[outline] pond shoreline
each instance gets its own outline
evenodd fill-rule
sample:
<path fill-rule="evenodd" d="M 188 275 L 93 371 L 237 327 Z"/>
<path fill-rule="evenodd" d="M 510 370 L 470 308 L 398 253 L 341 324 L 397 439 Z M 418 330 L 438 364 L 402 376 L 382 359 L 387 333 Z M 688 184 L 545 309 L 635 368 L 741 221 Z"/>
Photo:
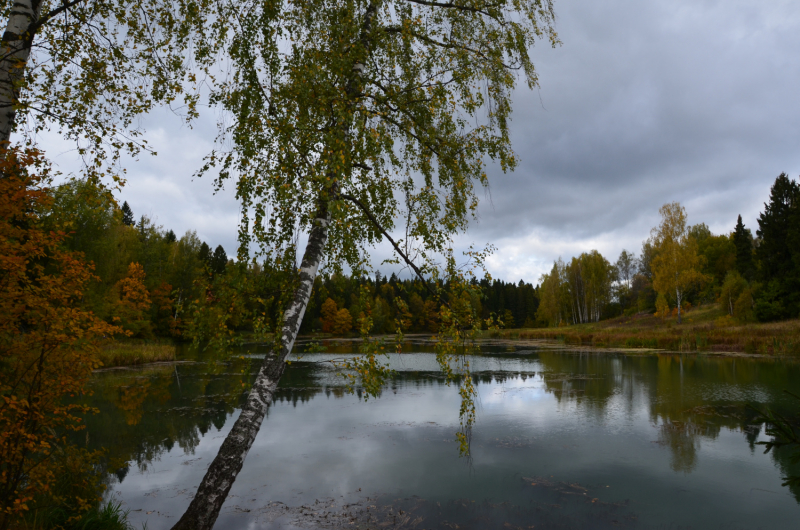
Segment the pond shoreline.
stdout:
<path fill-rule="evenodd" d="M 731 351 L 711 351 L 683 350 L 664 348 L 637 348 L 613 346 L 594 346 L 570 344 L 556 339 L 504 338 L 479 338 L 480 344 L 490 346 L 530 347 L 545 351 L 557 351 L 565 353 L 619 353 L 629 355 L 646 355 L 675 354 L 701 356 L 746 358 L 769 359 L 785 359 L 800 360 L 800 356 L 790 354 L 754 353 Z M 298 336 L 297 345 L 315 341 L 327 341 L 341 343 L 360 343 L 360 338 L 306 336 Z M 421 344 L 431 344 L 435 342 L 434 335 L 426 334 L 405 334 L 406 341 Z M 382 339 L 391 344 L 397 335 L 387 334 L 372 337 L 376 339 Z"/>
<path fill-rule="evenodd" d="M 800 360 L 800 356 L 789 353 L 755 353 L 739 351 L 709 350 L 704 351 L 669 348 L 647 348 L 578 344 L 571 344 L 567 341 L 551 338 L 534 338 L 485 337 L 477 339 L 481 345 L 500 347 L 529 348 L 542 351 L 568 353 L 619 354 L 635 356 L 665 355 L 675 355 L 744 358 L 783 360 Z M 113 360 L 108 363 L 110 355 L 102 355 L 103 366 L 92 371 L 98 373 L 119 370 L 130 370 L 138 367 L 193 363 L 197 361 L 179 359 L 177 352 L 178 346 L 173 343 L 137 343 L 123 342 L 110 346 L 114 351 Z M 341 344 L 360 343 L 362 339 L 358 337 L 325 337 L 305 335 L 298 337 L 296 344 L 301 345 L 313 342 L 325 342 Z M 423 345 L 432 345 L 435 341 L 433 334 L 405 334 L 405 342 Z M 373 336 L 390 344 L 394 342 L 396 335 L 390 334 Z M 261 344 L 254 342 L 245 342 L 241 345 L 245 347 Z M 523 334 L 528 330 L 520 330 Z"/>

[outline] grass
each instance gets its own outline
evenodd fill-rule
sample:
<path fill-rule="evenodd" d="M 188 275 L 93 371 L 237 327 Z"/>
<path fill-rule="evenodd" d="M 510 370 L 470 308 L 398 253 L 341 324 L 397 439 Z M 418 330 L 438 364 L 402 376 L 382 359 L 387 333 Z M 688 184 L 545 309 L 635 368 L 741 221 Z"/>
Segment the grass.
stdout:
<path fill-rule="evenodd" d="M 55 528 L 60 528 L 64 530 L 134 530 L 135 528 L 128 520 L 128 510 L 124 510 L 121 504 L 110 501 L 103 504 L 96 505 L 80 516 L 76 516 L 71 510 L 61 507 L 47 510 L 34 514 L 19 522 L 16 527 L 12 523 L 12 528 L 16 528 L 28 530 L 43 530 Z"/>
<path fill-rule="evenodd" d="M 128 511 L 122 509 L 121 503 L 114 503 L 110 501 L 103 505 L 91 510 L 78 521 L 74 523 L 71 528 L 75 530 L 132 530 L 135 528 L 127 521 Z"/>
<path fill-rule="evenodd" d="M 99 359 L 105 368 L 112 367 L 138 365 L 147 363 L 176 360 L 176 347 L 172 342 L 160 341 L 128 340 L 109 342 L 102 347 L 98 355 Z"/>
<path fill-rule="evenodd" d="M 503 330 L 499 334 L 500 338 L 523 339 L 542 339 L 557 340 L 567 345 L 596 347 L 656 349 L 682 352 L 737 353 L 776 355 L 800 355 L 800 319 L 771 323 L 751 323 L 737 322 L 718 307 L 709 305 L 693 309 L 683 316 L 683 323 L 678 324 L 675 317 L 664 319 L 647 314 L 639 314 L 627 317 L 620 317 L 595 323 L 575 325 L 552 328 Z"/>

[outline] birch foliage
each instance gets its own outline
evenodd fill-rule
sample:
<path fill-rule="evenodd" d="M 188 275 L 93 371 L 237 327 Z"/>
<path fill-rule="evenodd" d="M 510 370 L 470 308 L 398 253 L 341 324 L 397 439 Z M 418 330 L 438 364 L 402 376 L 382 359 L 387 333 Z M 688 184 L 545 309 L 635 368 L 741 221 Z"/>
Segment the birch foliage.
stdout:
<path fill-rule="evenodd" d="M 681 307 L 683 295 L 687 289 L 705 280 L 705 276 L 700 272 L 701 258 L 698 253 L 698 246 L 696 240 L 689 233 L 685 208 L 676 202 L 663 205 L 660 209 L 662 219 L 660 225 L 652 229 L 651 234 L 656 255 L 650 266 L 653 274 L 653 287 L 659 294 L 675 299 L 678 311 L 678 322 L 681 323 Z"/>
<path fill-rule="evenodd" d="M 216 86 L 212 99 L 226 111 L 220 130 L 221 147 L 209 156 L 204 171 L 219 167 L 218 186 L 233 180 L 242 209 L 241 253 L 256 241 L 263 253 L 293 246 L 298 231 L 307 231 L 322 203 L 329 205 L 331 217 L 327 261 L 336 266 L 346 263 L 358 271 L 366 261 L 366 249 L 397 228 L 396 221 L 405 220 L 404 235 L 397 248 L 418 244 L 422 258 L 448 250 L 452 236 L 466 227 L 477 206 L 476 187 L 488 185 L 484 162 L 487 155 L 505 171 L 515 168 L 517 160 L 510 147 L 509 128 L 512 89 L 520 75 L 530 88 L 538 83 L 529 51 L 537 38 L 557 44 L 551 0 L 470 0 L 445 3 L 420 0 L 294 0 L 274 3 L 244 2 L 228 36 L 232 71 L 227 81 Z"/>
<path fill-rule="evenodd" d="M 54 129 L 75 143 L 89 170 L 116 166 L 122 151 L 135 155 L 148 146 L 137 118 L 153 109 L 156 104 L 169 104 L 189 120 L 197 115 L 197 76 L 215 61 L 220 36 L 224 34 L 224 19 L 211 0 L 28 0 L 0 0 L 0 18 L 5 29 L 0 46 L 0 151 L 4 151 L 14 132 L 24 142 L 34 142 L 41 132 Z"/>

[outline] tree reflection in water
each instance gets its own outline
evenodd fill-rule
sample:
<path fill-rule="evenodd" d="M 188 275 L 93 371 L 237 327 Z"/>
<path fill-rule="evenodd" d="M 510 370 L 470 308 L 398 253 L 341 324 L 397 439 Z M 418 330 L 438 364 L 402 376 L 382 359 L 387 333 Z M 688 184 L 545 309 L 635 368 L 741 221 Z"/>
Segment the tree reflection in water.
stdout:
<path fill-rule="evenodd" d="M 480 387 L 521 383 L 520 393 L 534 387 L 541 388 L 564 410 L 576 410 L 602 424 L 612 414 L 631 416 L 643 406 L 654 430 L 655 445 L 669 452 L 669 467 L 677 474 L 695 473 L 702 444 L 717 440 L 723 430 L 738 432 L 754 452 L 764 429 L 749 404 L 765 405 L 781 412 L 793 405 L 783 395 L 782 390 L 800 385 L 800 370 L 796 364 L 745 358 L 710 358 L 677 355 L 635 356 L 590 353 L 576 354 L 543 351 L 520 354 L 499 351 L 474 358 L 474 382 Z M 236 358 L 213 359 L 193 364 L 152 366 L 136 370 L 106 372 L 97 377 L 91 405 L 100 409 L 100 414 L 87 417 L 90 445 L 109 449 L 109 462 L 127 461 L 144 471 L 150 463 L 177 445 L 190 456 L 208 431 L 222 429 L 243 400 L 249 379 L 249 360 Z M 329 364 L 307 362 L 313 357 L 292 364 L 284 376 L 275 402 L 297 407 L 318 398 L 341 399 L 346 396 L 343 382 L 338 380 Z M 439 387 L 445 383 L 440 374 L 416 364 L 419 358 L 411 354 L 398 361 L 397 377 L 386 392 Z M 505 451 L 537 450 L 547 432 L 538 437 L 509 435 L 485 442 L 488 448 Z M 775 448 L 770 455 L 783 475 L 799 472 L 790 461 L 790 452 Z M 568 486 L 546 490 L 544 480 L 534 486 L 522 483 L 532 491 L 547 491 L 556 498 L 571 498 Z M 126 468 L 109 467 L 120 481 L 126 479 Z M 475 518 L 490 517 L 480 509 L 475 509 Z M 800 490 L 792 486 L 791 491 L 800 503 Z M 617 512 L 623 508 L 610 506 L 605 509 Z M 616 521 L 631 514 L 618 513 Z M 391 502 L 383 507 L 396 510 Z"/>

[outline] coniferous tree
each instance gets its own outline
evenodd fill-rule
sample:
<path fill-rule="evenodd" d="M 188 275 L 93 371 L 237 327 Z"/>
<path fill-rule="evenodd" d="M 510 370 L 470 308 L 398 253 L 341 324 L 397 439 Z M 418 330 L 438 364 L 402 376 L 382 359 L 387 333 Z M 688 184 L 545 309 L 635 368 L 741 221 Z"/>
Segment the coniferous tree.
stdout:
<path fill-rule="evenodd" d="M 165 235 L 165 239 L 167 243 L 173 243 L 177 241 L 177 237 L 173 230 L 170 229 Z"/>
<path fill-rule="evenodd" d="M 212 256 L 210 261 L 211 267 L 212 272 L 216 274 L 223 274 L 226 268 L 228 260 L 226 253 L 224 249 L 220 244 L 215 250 Z"/>
<path fill-rule="evenodd" d="M 208 244 L 203 241 L 198 252 L 198 257 L 202 264 L 207 268 L 211 269 L 212 264 L 213 254 Z"/>
<path fill-rule="evenodd" d="M 135 226 L 134 214 L 126 200 L 121 207 L 122 215 L 122 221 L 124 225 L 131 226 Z"/>
<path fill-rule="evenodd" d="M 757 234 L 761 239 L 757 252 L 763 280 L 768 281 L 772 279 L 785 276 L 791 268 L 791 253 L 787 245 L 787 238 L 789 233 L 791 210 L 797 202 L 800 191 L 796 182 L 789 179 L 786 174 L 782 173 L 777 178 L 771 189 L 769 203 L 765 203 L 765 210 L 758 218 L 759 227 Z"/>
<path fill-rule="evenodd" d="M 749 281 L 753 279 L 754 273 L 753 250 L 753 239 L 750 230 L 744 227 L 740 214 L 733 234 L 733 242 L 736 249 L 736 268 L 740 275 Z"/>
<path fill-rule="evenodd" d="M 769 203 L 765 203 L 765 209 L 758 219 L 759 227 L 757 234 L 761 240 L 756 253 L 758 261 L 760 279 L 764 282 L 764 287 L 755 303 L 755 314 L 758 319 L 764 321 L 795 317 L 800 310 L 800 293 L 798 284 L 800 279 L 800 259 L 795 259 L 799 252 L 791 247 L 791 243 L 800 237 L 797 221 L 800 217 L 796 212 L 800 205 L 800 186 L 783 172 L 777 178 L 771 189 Z"/>

